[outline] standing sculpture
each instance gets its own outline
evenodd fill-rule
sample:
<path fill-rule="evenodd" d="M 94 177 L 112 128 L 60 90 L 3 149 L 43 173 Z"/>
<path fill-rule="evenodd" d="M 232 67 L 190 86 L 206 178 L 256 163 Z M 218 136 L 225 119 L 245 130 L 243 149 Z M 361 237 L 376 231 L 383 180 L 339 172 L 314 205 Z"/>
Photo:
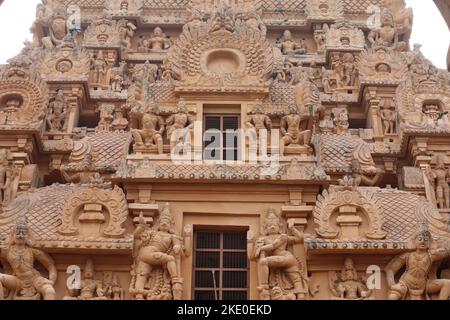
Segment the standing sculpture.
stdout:
<path fill-rule="evenodd" d="M 132 273 L 132 280 L 130 288 L 130 293 L 136 300 L 180 300 L 183 296 L 183 280 L 180 269 L 181 257 L 189 255 L 191 250 L 191 244 L 192 230 L 191 226 L 186 226 L 184 232 L 186 233 L 184 238 L 176 235 L 174 228 L 174 220 L 168 202 L 161 212 L 154 229 L 147 226 L 142 214 L 139 219 L 139 224 L 134 233 L 135 242 L 134 246 L 135 260 Z"/>
<path fill-rule="evenodd" d="M 41 250 L 35 248 L 33 240 L 31 239 L 29 229 L 25 217 L 21 217 L 18 221 L 7 242 L 5 248 L 1 248 L 0 257 L 6 261 L 10 266 L 12 270 L 12 274 L 0 274 L 0 301 L 3 297 L 3 287 L 10 291 L 13 300 L 38 300 L 42 298 L 45 300 L 55 300 L 55 290 L 53 286 L 57 278 L 57 273 L 54 261 L 50 256 Z M 49 274 L 49 279 L 45 278 L 35 269 L 34 265 L 36 261 L 43 265 L 47 269 Z"/>
<path fill-rule="evenodd" d="M 288 246 L 303 243 L 304 239 L 303 234 L 294 227 L 294 220 L 288 220 L 288 229 L 292 235 L 283 233 L 281 219 L 277 214 L 274 209 L 269 209 L 263 225 L 263 234 L 254 241 L 253 234 L 250 230 L 248 236 L 248 252 L 250 260 L 257 260 L 258 288 L 261 300 L 270 300 L 272 290 L 277 287 L 281 288 L 286 295 L 293 294 L 297 300 L 306 299 L 309 291 L 308 286 L 308 281 L 300 268 L 299 262 L 292 252 L 288 250 Z"/>

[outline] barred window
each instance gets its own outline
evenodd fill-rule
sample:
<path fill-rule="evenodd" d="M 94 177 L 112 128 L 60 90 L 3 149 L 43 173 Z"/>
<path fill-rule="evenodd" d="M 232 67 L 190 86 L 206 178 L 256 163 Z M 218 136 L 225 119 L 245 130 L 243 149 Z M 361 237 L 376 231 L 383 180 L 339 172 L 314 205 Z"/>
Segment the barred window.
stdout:
<path fill-rule="evenodd" d="M 246 231 L 196 231 L 194 237 L 194 249 L 193 296 L 195 300 L 246 300 L 248 297 L 248 267 Z"/>

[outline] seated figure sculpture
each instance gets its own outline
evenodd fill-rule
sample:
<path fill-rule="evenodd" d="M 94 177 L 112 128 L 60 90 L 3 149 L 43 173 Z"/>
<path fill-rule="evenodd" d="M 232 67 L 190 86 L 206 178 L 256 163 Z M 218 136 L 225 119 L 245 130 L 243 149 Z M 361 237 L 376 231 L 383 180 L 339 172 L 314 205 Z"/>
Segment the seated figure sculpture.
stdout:
<path fill-rule="evenodd" d="M 285 30 L 283 34 L 283 36 L 281 40 L 280 49 L 282 50 L 283 54 L 305 54 L 307 51 L 305 43 L 305 40 L 303 40 L 299 43 L 296 43 L 293 39 L 291 31 L 287 30 Z"/>
<path fill-rule="evenodd" d="M 88 259 L 85 266 L 84 273 L 84 278 L 81 280 L 79 288 L 69 289 L 69 294 L 62 299 L 66 300 L 107 300 L 102 285 L 102 281 L 94 279 L 95 273 L 93 260 Z"/>
<path fill-rule="evenodd" d="M 300 115 L 297 106 L 293 103 L 289 108 L 289 114 L 285 116 L 281 119 L 281 132 L 283 136 L 280 142 L 280 154 L 284 155 L 285 146 L 298 145 L 307 148 L 308 152 L 312 148 L 310 147 L 312 132 L 304 127 L 302 130 L 302 122 L 311 118 L 307 115 Z"/>
<path fill-rule="evenodd" d="M 277 215 L 274 209 L 269 209 L 263 225 L 264 234 L 254 241 L 252 232 L 250 230 L 248 236 L 249 240 L 248 245 L 248 252 L 251 259 L 256 259 L 260 298 L 264 300 L 271 300 L 271 290 L 275 287 L 279 287 L 278 281 L 271 281 L 275 275 L 280 279 L 280 283 L 283 282 L 281 278 L 285 277 L 290 282 L 289 286 L 293 287 L 291 291 L 295 296 L 297 300 L 306 299 L 309 291 L 308 286 L 308 281 L 301 271 L 297 259 L 288 249 L 288 245 L 299 244 L 303 242 L 303 234 L 295 228 L 293 219 L 288 221 L 288 228 L 293 235 L 282 234 L 282 225 L 280 217 Z M 288 288 L 281 288 L 285 290 Z"/>
<path fill-rule="evenodd" d="M 57 277 L 57 273 L 55 264 L 52 258 L 44 252 L 38 249 L 34 248 L 33 242 L 30 236 L 28 226 L 25 217 L 20 217 L 10 237 L 7 241 L 6 249 L 1 249 L 0 253 L 0 257 L 6 261 L 10 266 L 12 270 L 12 274 L 0 274 L 0 292 L 3 293 L 3 287 L 12 292 L 12 300 L 38 300 L 42 297 L 45 300 L 55 300 L 55 290 L 53 286 Z M 36 261 L 43 265 L 48 271 L 49 275 L 48 279 L 43 277 L 34 267 Z M 0 294 L 0 300 L 3 299 L 3 295 Z"/>
<path fill-rule="evenodd" d="M 131 117 L 138 119 L 140 123 L 141 129 L 133 129 L 132 134 L 134 138 L 135 143 L 135 147 L 149 147 L 156 146 L 158 150 L 158 154 L 163 154 L 163 140 L 162 135 L 165 130 L 165 124 L 163 118 L 159 114 L 159 109 L 156 103 L 153 103 L 149 106 L 137 106 L 131 110 Z"/>
<path fill-rule="evenodd" d="M 394 18 L 391 11 L 385 8 L 382 12 L 381 17 L 381 24 L 380 28 L 373 28 L 369 34 L 368 39 L 372 46 L 373 47 L 387 47 L 397 51 L 406 51 L 408 48 L 408 43 L 399 40 L 399 34 L 395 27 L 395 23 Z"/>

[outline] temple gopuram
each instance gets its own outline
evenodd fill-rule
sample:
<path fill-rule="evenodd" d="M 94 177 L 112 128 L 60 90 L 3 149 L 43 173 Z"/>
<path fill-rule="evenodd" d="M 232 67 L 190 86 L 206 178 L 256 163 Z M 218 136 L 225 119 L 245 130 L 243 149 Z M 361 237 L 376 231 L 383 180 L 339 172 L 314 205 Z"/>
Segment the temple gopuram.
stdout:
<path fill-rule="evenodd" d="M 0 300 L 426 300 L 450 300 L 450 73 L 433 65 L 421 52 L 421 45 L 410 43 L 414 15 L 403 0 L 44 0 L 37 7 L 32 41 L 25 42 L 23 50 L 0 68 Z"/>

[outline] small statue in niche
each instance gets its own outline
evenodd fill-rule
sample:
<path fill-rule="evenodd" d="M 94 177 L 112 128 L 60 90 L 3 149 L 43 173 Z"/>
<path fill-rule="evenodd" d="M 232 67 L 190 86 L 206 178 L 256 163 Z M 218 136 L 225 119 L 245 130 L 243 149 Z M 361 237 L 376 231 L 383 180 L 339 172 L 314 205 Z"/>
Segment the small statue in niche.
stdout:
<path fill-rule="evenodd" d="M 316 43 L 318 52 L 322 52 L 325 50 L 326 42 L 326 32 L 327 32 L 329 28 L 327 24 L 324 24 L 322 28 L 320 29 L 315 30 L 314 35 L 314 39 Z"/>
<path fill-rule="evenodd" d="M 360 300 L 369 299 L 372 291 L 367 288 L 366 284 L 366 279 L 363 277 L 358 276 L 358 275 L 354 262 L 351 258 L 346 258 L 344 262 L 344 266 L 340 273 L 332 272 L 330 275 L 330 287 L 331 291 L 334 296 L 333 300 L 334 299 L 351 300 Z"/>
<path fill-rule="evenodd" d="M 247 122 L 247 127 L 251 130 L 255 130 L 256 137 L 258 137 L 260 133 L 261 130 L 271 130 L 272 126 L 272 122 L 269 116 L 268 116 L 264 113 L 264 109 L 263 104 L 261 100 L 257 100 L 255 104 L 255 106 L 252 112 L 248 115 Z"/>
<path fill-rule="evenodd" d="M 153 32 L 153 34 L 149 40 L 148 39 L 148 44 L 150 51 L 159 52 L 164 51 L 170 48 L 171 44 L 170 38 L 164 34 L 163 30 L 159 27 L 156 27 Z"/>
<path fill-rule="evenodd" d="M 142 129 L 133 129 L 132 132 L 135 142 L 135 146 L 140 147 L 146 147 L 157 146 L 158 152 L 159 154 L 163 154 L 163 140 L 162 136 L 165 130 L 165 123 L 163 118 L 159 114 L 159 109 L 157 104 L 154 102 L 149 106 L 137 106 L 130 111 L 130 116 L 138 120 Z"/>
<path fill-rule="evenodd" d="M 93 82 L 95 84 L 105 84 L 106 80 L 107 68 L 108 66 L 106 60 L 104 59 L 103 52 L 102 50 L 99 50 L 98 54 L 94 57 L 92 62 Z"/>
<path fill-rule="evenodd" d="M 103 283 L 105 295 L 106 296 L 108 300 L 124 300 L 124 291 L 121 285 L 120 284 L 117 274 L 113 274 L 112 272 L 104 272 L 103 277 Z"/>
<path fill-rule="evenodd" d="M 450 209 L 450 188 L 448 182 L 450 176 L 449 171 L 446 167 L 445 162 L 445 158 L 440 155 L 437 159 L 436 167 L 432 170 L 429 166 L 425 173 L 432 187 L 432 197 L 433 202 L 437 205 L 439 209 Z"/>
<path fill-rule="evenodd" d="M 62 132 L 67 130 L 67 125 L 68 107 L 67 102 L 64 96 L 64 92 L 62 88 L 58 88 L 57 93 L 54 99 L 50 102 L 48 114 L 47 119 L 47 123 L 49 127 L 51 132 Z"/>
<path fill-rule="evenodd" d="M 175 148 L 179 143 L 184 143 L 190 132 L 194 127 L 194 118 L 189 114 L 187 109 L 186 104 L 183 100 L 179 100 L 176 112 L 177 113 L 170 115 L 166 121 L 167 129 L 167 137 L 170 142 L 170 147 L 171 153 Z"/>
<path fill-rule="evenodd" d="M 248 237 L 248 252 L 250 260 L 257 259 L 258 283 L 258 289 L 262 300 L 271 300 L 271 289 L 281 286 L 282 290 L 287 291 L 291 294 L 294 294 L 297 300 L 306 299 L 309 291 L 308 280 L 300 269 L 298 260 L 288 249 L 288 245 L 299 244 L 303 243 L 303 234 L 294 227 L 294 220 L 288 220 L 288 228 L 292 236 L 282 233 L 282 224 L 281 219 L 276 213 L 274 209 L 269 209 L 267 216 L 265 217 L 263 226 L 264 234 L 255 240 L 253 240 L 253 233 L 249 230 Z"/>
<path fill-rule="evenodd" d="M 384 129 L 384 133 L 385 135 L 394 134 L 396 133 L 396 125 L 397 115 L 395 111 L 391 109 L 391 105 L 387 105 L 386 101 L 381 105 L 381 109 L 379 111 L 379 115 L 382 121 Z"/>
<path fill-rule="evenodd" d="M 336 129 L 336 133 L 339 134 L 345 134 L 348 132 L 349 126 L 349 121 L 348 112 L 346 108 L 335 108 L 332 110 L 334 117 L 334 124 Z"/>
<path fill-rule="evenodd" d="M 139 219 L 139 224 L 134 232 L 135 246 L 134 252 L 136 253 L 135 262 L 132 273 L 133 277 L 130 292 L 136 300 L 180 300 L 182 297 L 183 289 L 182 285 L 183 281 L 181 277 L 180 270 L 181 256 L 190 254 L 190 246 L 192 230 L 191 226 L 186 226 L 184 239 L 174 233 L 174 221 L 168 202 L 161 212 L 154 229 L 150 229 L 146 224 L 142 214 Z"/>
<path fill-rule="evenodd" d="M 84 270 L 84 276 L 80 283 L 79 288 L 72 289 L 68 288 L 68 295 L 63 298 L 63 300 L 107 300 L 103 286 L 102 281 L 95 279 L 95 273 L 94 264 L 92 259 L 87 259 Z"/>
<path fill-rule="evenodd" d="M 358 70 L 355 63 L 355 56 L 351 53 L 344 53 L 341 58 L 337 62 L 335 69 L 336 76 L 338 80 L 338 87 L 353 87 L 356 85 L 358 74 Z"/>
<path fill-rule="evenodd" d="M 118 111 L 116 112 L 115 113 L 115 117 L 112 123 L 112 126 L 113 130 L 126 130 L 128 126 L 129 122 L 124 116 L 122 111 Z"/>
<path fill-rule="evenodd" d="M 282 50 L 283 54 L 289 55 L 290 54 L 305 54 L 307 51 L 305 39 L 302 39 L 300 43 L 297 44 L 293 39 L 291 31 L 287 30 L 285 30 L 281 39 L 281 43 L 279 45 L 280 49 Z"/>
<path fill-rule="evenodd" d="M 6 243 L 6 248 L 0 250 L 0 255 L 11 267 L 12 271 L 12 275 L 6 274 L 0 274 L 0 293 L 4 287 L 11 292 L 13 300 L 38 300 L 42 298 L 45 300 L 55 300 L 55 292 L 54 285 L 57 278 L 57 272 L 55 264 L 52 258 L 48 254 L 34 247 L 34 242 L 31 238 L 30 233 L 25 216 L 21 216 Z M 34 267 L 36 260 L 48 270 L 49 278 L 44 278 Z M 4 296 L 0 294 L 0 300 Z"/>
<path fill-rule="evenodd" d="M 316 116 L 316 122 L 318 122 L 318 126 L 319 132 L 323 134 L 327 134 L 334 133 L 335 129 L 334 118 L 333 114 L 332 109 L 321 106 L 316 111 L 315 118 Z"/>
<path fill-rule="evenodd" d="M 120 35 L 121 45 L 124 49 L 129 50 L 132 48 L 132 39 L 134 36 L 136 28 L 136 26 L 130 22 L 126 20 L 121 20 L 119 21 L 120 27 Z"/>
<path fill-rule="evenodd" d="M 97 127 L 97 130 L 110 131 L 112 127 L 112 123 L 114 119 L 115 106 L 111 104 L 103 104 L 99 107 L 100 113 L 100 120 Z"/>
<path fill-rule="evenodd" d="M 430 103 L 423 105 L 423 113 L 425 117 L 425 124 L 430 127 L 445 129 L 449 127 L 450 126 L 450 122 L 448 116 L 448 112 L 441 112 L 441 110 L 438 104 Z"/>
<path fill-rule="evenodd" d="M 121 93 L 124 88 L 126 83 L 127 71 L 127 64 L 124 60 L 119 63 L 119 67 L 115 67 L 111 69 L 110 89 L 111 91 Z"/>
<path fill-rule="evenodd" d="M 310 147 L 312 132 L 303 127 L 302 130 L 302 122 L 306 121 L 310 119 L 310 115 L 300 115 L 298 109 L 298 108 L 295 104 L 291 104 L 289 108 L 289 114 L 283 117 L 280 124 L 282 136 L 280 143 L 280 154 L 284 155 L 285 146 L 295 145 L 299 145 L 310 149 Z"/>
<path fill-rule="evenodd" d="M 450 256 L 450 248 L 445 248 L 431 249 L 433 239 L 426 223 L 422 224 L 419 232 L 414 238 L 415 251 L 402 254 L 392 259 L 388 264 L 386 268 L 386 275 L 388 284 L 390 288 L 388 295 L 388 299 L 393 300 L 405 300 L 408 298 L 411 300 L 421 300 L 430 294 L 439 294 L 438 300 L 448 300 L 450 296 L 450 280 L 444 279 L 429 280 L 429 276 L 433 263 L 444 259 Z M 397 284 L 395 281 L 395 275 L 406 266 L 406 269 L 401 276 Z"/>

